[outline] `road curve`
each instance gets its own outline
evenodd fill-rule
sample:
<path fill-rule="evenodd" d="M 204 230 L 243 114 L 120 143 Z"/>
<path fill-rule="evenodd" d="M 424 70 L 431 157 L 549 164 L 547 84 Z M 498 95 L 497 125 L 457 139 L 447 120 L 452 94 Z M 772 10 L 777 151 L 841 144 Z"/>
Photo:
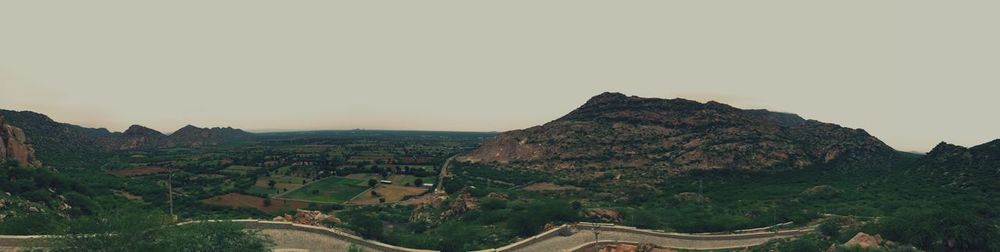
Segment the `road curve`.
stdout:
<path fill-rule="evenodd" d="M 598 228 L 600 243 L 648 243 L 667 248 L 693 250 L 713 250 L 751 247 L 762 244 L 772 239 L 792 237 L 813 232 L 814 227 L 808 227 L 770 232 L 766 231 L 735 234 L 697 234 L 667 233 L 630 227 L 610 225 L 602 225 Z M 248 229 L 258 230 L 275 241 L 274 251 L 344 251 L 352 244 L 371 251 L 426 252 L 431 251 L 399 247 L 361 238 L 337 229 L 308 226 L 283 222 L 252 220 L 232 220 Z M 543 233 L 503 247 L 480 251 L 575 251 L 594 241 L 593 226 L 588 223 L 580 223 L 561 226 Z M 0 236 L 0 251 L 16 251 L 28 243 L 43 238 L 38 236 Z"/>
<path fill-rule="evenodd" d="M 772 239 L 792 237 L 812 232 L 814 228 L 810 227 L 796 229 L 784 230 L 777 232 L 759 232 L 736 234 L 710 235 L 685 234 L 681 233 L 667 233 L 621 226 L 602 226 L 597 229 L 599 234 L 597 238 L 602 243 L 627 243 L 636 244 L 647 243 L 666 248 L 689 250 L 712 250 L 745 248 L 760 245 Z M 592 225 L 580 224 L 576 225 L 569 225 L 557 234 L 547 236 L 530 243 L 503 251 L 573 251 L 596 241 Z"/>

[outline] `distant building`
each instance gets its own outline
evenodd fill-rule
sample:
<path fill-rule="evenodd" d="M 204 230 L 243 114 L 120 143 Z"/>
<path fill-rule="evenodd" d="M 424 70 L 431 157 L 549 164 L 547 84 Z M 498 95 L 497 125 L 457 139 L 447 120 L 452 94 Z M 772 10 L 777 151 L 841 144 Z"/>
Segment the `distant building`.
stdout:
<path fill-rule="evenodd" d="M 392 184 L 392 181 L 388 180 L 380 180 L 379 182 L 383 184 Z"/>
<path fill-rule="evenodd" d="M 426 187 L 434 187 L 434 184 L 430 183 L 424 183 L 423 186 Z"/>

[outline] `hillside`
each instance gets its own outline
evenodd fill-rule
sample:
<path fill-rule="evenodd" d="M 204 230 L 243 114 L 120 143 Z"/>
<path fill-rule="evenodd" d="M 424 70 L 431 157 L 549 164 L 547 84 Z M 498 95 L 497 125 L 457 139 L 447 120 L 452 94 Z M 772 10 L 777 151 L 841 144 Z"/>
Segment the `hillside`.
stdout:
<path fill-rule="evenodd" d="M 702 103 L 681 99 L 666 99 L 631 97 L 616 93 L 604 93 L 590 99 L 582 106 L 560 118 L 540 126 L 503 133 L 487 141 L 479 148 L 462 158 L 469 161 L 518 164 L 541 169 L 565 169 L 595 167 L 643 167 L 672 172 L 719 169 L 766 170 L 809 167 L 819 165 L 864 166 L 879 165 L 889 161 L 897 154 L 893 149 L 861 129 L 851 129 L 828 123 L 804 119 L 796 115 L 762 110 L 746 110 L 715 102 Z"/>
<path fill-rule="evenodd" d="M 107 146 L 107 139 L 114 137 L 113 133 L 105 129 L 97 129 L 87 128 L 75 125 L 57 122 L 45 115 L 29 111 L 20 111 L 0 110 L 0 114 L 6 118 L 8 123 L 22 129 L 27 137 L 27 142 L 33 146 L 39 159 L 45 161 L 47 165 L 61 165 L 78 166 L 84 164 L 88 158 L 93 157 L 101 150 L 100 146 Z"/>
<path fill-rule="evenodd" d="M 923 176 L 934 178 L 939 181 L 947 182 L 949 186 L 967 190 L 972 189 L 983 191 L 1000 191 L 1000 184 L 996 183 L 996 178 L 1000 176 L 1000 139 L 969 148 L 942 142 L 920 160 L 918 167 L 914 173 Z"/>
<path fill-rule="evenodd" d="M 182 128 L 168 136 L 157 131 L 140 125 L 132 125 L 124 133 L 112 132 L 103 128 L 96 129 L 83 127 L 76 125 L 58 122 L 45 115 L 29 111 L 20 111 L 0 110 L 0 116 L 4 116 L 9 124 L 21 129 L 26 137 L 26 143 L 34 147 L 39 160 L 43 160 L 50 164 L 59 165 L 80 166 L 85 164 L 95 156 L 107 151 L 116 150 L 148 149 L 170 147 L 186 147 L 225 144 L 253 140 L 255 135 L 238 129 L 228 128 L 201 128 L 189 125 Z"/>
<path fill-rule="evenodd" d="M 235 129 L 230 127 L 200 128 L 192 125 L 188 125 L 173 133 L 168 137 L 167 146 L 194 146 L 217 145 L 226 143 L 246 141 L 254 139 L 254 135 L 239 129 Z"/>

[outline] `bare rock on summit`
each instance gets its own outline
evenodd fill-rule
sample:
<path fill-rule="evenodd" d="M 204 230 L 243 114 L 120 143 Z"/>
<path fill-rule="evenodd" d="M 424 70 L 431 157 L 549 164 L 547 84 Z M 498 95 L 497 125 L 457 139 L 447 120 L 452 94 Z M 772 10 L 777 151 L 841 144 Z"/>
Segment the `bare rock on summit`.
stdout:
<path fill-rule="evenodd" d="M 702 103 L 683 99 L 642 98 L 615 93 L 605 93 L 592 98 L 582 106 L 560 118 L 540 126 L 506 132 L 487 140 L 481 147 L 462 157 L 465 161 L 513 164 L 543 170 L 613 167 L 648 168 L 673 172 L 720 169 L 758 170 L 791 169 L 820 165 L 875 164 L 891 160 L 896 154 L 893 149 L 863 130 L 846 128 L 833 124 L 804 119 L 796 115 L 762 110 L 746 110 L 715 102 Z"/>

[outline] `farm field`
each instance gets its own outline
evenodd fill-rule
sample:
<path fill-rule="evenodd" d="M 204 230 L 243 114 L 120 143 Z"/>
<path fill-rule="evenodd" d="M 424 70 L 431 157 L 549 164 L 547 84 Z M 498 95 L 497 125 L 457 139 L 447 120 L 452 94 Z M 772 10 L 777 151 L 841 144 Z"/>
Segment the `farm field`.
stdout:
<path fill-rule="evenodd" d="M 308 202 L 299 201 L 293 200 L 273 199 L 270 205 L 266 206 L 264 202 L 265 199 L 261 197 L 235 193 L 230 193 L 213 197 L 206 199 L 200 201 L 203 203 L 213 205 L 243 208 L 253 208 L 265 212 L 272 212 L 305 208 L 309 206 Z"/>
<path fill-rule="evenodd" d="M 383 178 L 383 177 L 377 174 L 369 173 L 357 173 L 344 176 L 347 178 L 355 179 L 364 181 L 368 181 L 369 179 L 382 180 L 388 180 L 392 182 L 392 185 L 405 186 L 412 186 L 417 179 L 421 179 L 423 183 L 428 184 L 432 184 L 436 182 L 437 177 L 433 176 L 418 177 L 413 175 L 403 174 L 397 174 L 391 175 L 387 178 Z"/>
<path fill-rule="evenodd" d="M 310 184 L 286 194 L 282 198 L 297 199 L 327 203 L 341 203 L 347 201 L 368 189 L 367 181 L 349 178 L 339 177 L 330 177 Z"/>
<path fill-rule="evenodd" d="M 127 177 L 148 175 L 162 173 L 170 171 L 169 169 L 163 167 L 155 166 L 142 166 L 130 168 L 111 171 L 109 173 L 116 176 L 123 177 Z"/>
<path fill-rule="evenodd" d="M 384 203 L 394 203 L 402 201 L 407 196 L 418 196 L 428 191 L 428 188 L 423 188 L 407 186 L 389 185 L 378 185 L 374 190 L 377 194 L 377 196 L 369 193 L 371 191 L 366 191 L 349 202 L 353 204 L 364 205 Z M 381 202 L 380 198 L 384 198 L 386 202 Z"/>
<path fill-rule="evenodd" d="M 300 188 L 310 180 L 306 178 L 294 176 L 272 175 L 269 177 L 258 177 L 253 187 L 247 190 L 249 192 L 261 194 L 280 194 L 280 193 L 293 191 Z M 275 185 L 273 189 L 269 185 L 270 181 L 275 181 Z"/>
<path fill-rule="evenodd" d="M 240 175 L 244 175 L 262 168 L 259 167 L 249 166 L 237 165 L 233 165 L 226 168 L 221 171 L 223 173 Z"/>

